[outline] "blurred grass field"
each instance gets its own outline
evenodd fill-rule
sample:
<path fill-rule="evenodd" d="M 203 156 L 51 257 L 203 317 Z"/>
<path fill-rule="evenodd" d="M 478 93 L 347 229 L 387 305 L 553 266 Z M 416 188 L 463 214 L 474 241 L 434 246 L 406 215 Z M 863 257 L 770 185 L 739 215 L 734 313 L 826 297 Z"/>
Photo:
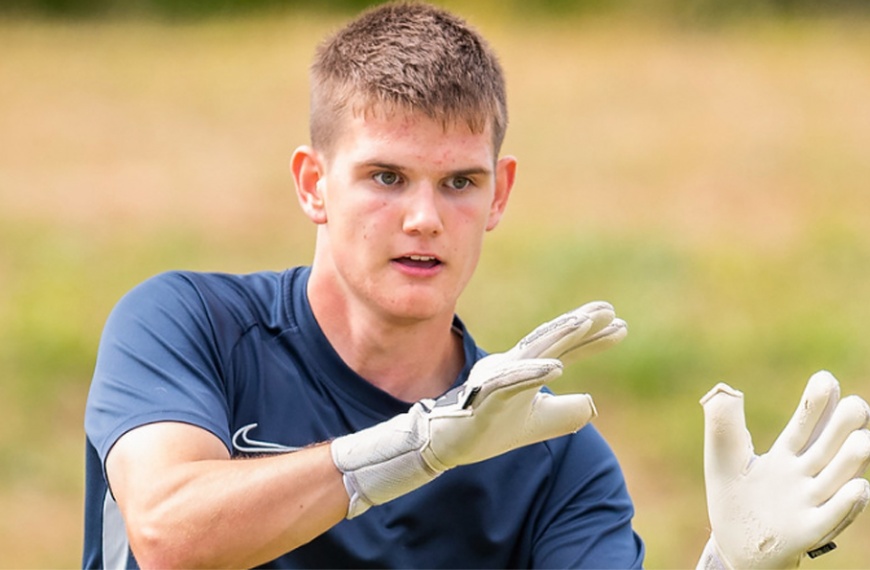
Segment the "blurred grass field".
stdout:
<path fill-rule="evenodd" d="M 600 411 L 597 423 L 620 456 L 637 508 L 636 526 L 648 544 L 647 568 L 692 567 L 708 535 L 702 476 L 702 415 L 697 400 L 719 380 L 745 391 L 748 421 L 758 452 L 766 450 L 792 413 L 810 373 L 826 367 L 840 378 L 844 392 L 870 397 L 870 22 L 858 20 L 746 21 L 705 28 L 602 18 L 522 21 L 465 11 L 500 52 L 508 76 L 511 124 L 504 150 L 520 160 L 518 184 L 503 225 L 488 237 L 488 248 L 459 310 L 480 344 L 502 350 L 539 322 L 582 302 L 599 298 L 611 301 L 632 328 L 626 343 L 568 371 L 554 388 L 592 392 Z M 78 567 L 82 529 L 83 409 L 101 327 L 111 307 L 124 292 L 153 273 L 175 268 L 246 272 L 309 262 L 314 229 L 298 210 L 287 166 L 293 147 L 307 141 L 307 68 L 315 43 L 339 21 L 302 13 L 194 23 L 0 21 L 0 568 Z M 803 568 L 870 568 L 870 515 L 865 515 L 839 539 L 841 548 Z"/>

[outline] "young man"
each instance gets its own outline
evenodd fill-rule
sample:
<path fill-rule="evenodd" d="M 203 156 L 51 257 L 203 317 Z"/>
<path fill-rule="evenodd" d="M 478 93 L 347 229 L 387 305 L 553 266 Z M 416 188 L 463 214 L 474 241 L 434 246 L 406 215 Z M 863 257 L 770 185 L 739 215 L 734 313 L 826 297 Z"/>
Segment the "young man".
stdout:
<path fill-rule="evenodd" d="M 297 149 L 290 161 L 301 207 L 318 229 L 312 266 L 244 276 L 177 272 L 154 277 L 126 295 L 111 314 L 103 335 L 87 409 L 87 492 L 84 566 L 194 567 L 199 566 L 354 567 L 639 567 L 645 551 L 631 524 L 633 509 L 616 458 L 589 422 L 596 412 L 588 395 L 554 396 L 539 388 L 559 373 L 563 363 L 619 341 L 627 330 L 607 303 L 589 303 L 538 328 L 507 352 L 486 357 L 453 311 L 477 263 L 484 234 L 498 225 L 513 187 L 516 159 L 498 156 L 507 121 L 503 78 L 498 62 L 481 37 L 459 19 L 433 6 L 386 5 L 364 14 L 319 47 L 312 71 L 311 145 Z M 739 540 L 728 534 L 724 545 L 712 542 L 705 561 L 728 560 Z M 719 415 L 738 425 L 730 404 Z"/>

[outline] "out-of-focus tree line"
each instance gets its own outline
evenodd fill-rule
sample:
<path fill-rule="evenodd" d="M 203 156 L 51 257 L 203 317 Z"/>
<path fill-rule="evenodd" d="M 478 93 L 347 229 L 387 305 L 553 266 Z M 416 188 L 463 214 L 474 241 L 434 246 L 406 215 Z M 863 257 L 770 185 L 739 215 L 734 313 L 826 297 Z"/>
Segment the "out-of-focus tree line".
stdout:
<path fill-rule="evenodd" d="M 870 15 L 870 0 L 475 0 L 475 6 L 490 5 L 501 13 L 523 16 L 573 15 L 619 13 L 670 17 L 703 21 L 752 16 L 770 16 L 797 17 L 827 15 Z M 132 17 L 140 16 L 170 19 L 192 19 L 238 15 L 262 12 L 289 11 L 299 10 L 331 12 L 354 12 L 382 1 L 376 0 L 1 0 L 0 15 L 77 18 Z M 432 0 L 438 4 L 451 4 L 445 1 Z"/>

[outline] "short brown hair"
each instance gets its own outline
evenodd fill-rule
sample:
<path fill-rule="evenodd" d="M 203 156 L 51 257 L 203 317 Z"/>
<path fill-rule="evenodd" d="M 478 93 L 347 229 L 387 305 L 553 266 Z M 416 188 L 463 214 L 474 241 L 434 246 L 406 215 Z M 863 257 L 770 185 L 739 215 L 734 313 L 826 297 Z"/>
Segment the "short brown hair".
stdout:
<path fill-rule="evenodd" d="M 463 120 L 475 132 L 484 132 L 487 126 L 491 126 L 495 153 L 499 151 L 507 125 L 506 99 L 503 72 L 495 54 L 482 37 L 463 20 L 437 7 L 417 2 L 394 2 L 370 9 L 318 46 L 311 70 L 311 101 L 310 132 L 312 145 L 328 152 L 336 140 L 345 113 L 369 112 L 373 110 L 420 112 L 447 125 Z"/>

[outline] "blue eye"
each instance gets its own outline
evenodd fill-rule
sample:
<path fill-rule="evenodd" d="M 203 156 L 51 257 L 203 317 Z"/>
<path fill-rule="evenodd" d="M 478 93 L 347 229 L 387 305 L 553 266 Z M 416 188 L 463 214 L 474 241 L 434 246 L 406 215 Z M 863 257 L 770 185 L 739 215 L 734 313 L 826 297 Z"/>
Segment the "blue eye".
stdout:
<path fill-rule="evenodd" d="M 400 181 L 400 177 L 397 173 L 389 171 L 377 172 L 373 177 L 376 182 L 382 185 L 389 186 L 395 185 Z"/>

